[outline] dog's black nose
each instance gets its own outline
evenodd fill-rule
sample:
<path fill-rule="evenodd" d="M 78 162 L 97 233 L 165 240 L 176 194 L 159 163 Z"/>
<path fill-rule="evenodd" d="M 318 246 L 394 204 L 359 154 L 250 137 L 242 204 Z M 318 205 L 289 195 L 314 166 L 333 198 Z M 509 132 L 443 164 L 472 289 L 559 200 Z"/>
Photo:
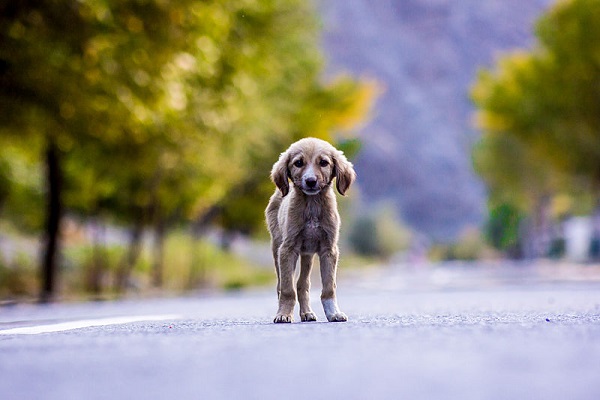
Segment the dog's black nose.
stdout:
<path fill-rule="evenodd" d="M 310 177 L 312 178 L 307 178 L 305 182 L 308 188 L 313 188 L 315 187 L 317 183 L 317 180 L 318 179 Z"/>

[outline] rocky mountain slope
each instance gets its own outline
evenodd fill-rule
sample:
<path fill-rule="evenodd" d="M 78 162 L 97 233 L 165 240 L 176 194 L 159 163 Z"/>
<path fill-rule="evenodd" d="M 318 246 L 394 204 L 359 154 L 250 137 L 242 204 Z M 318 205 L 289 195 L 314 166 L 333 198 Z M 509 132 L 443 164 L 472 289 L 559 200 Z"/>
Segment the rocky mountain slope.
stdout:
<path fill-rule="evenodd" d="M 533 24 L 539 14 L 551 4 L 550 0 L 319 0 L 317 5 L 323 21 L 322 41 L 327 59 L 327 73 L 333 75 L 344 72 L 377 80 L 384 90 L 376 104 L 372 118 L 360 131 L 364 149 L 355 162 L 361 188 L 368 203 L 389 199 L 396 204 L 405 222 L 424 234 L 435 239 L 453 239 L 467 227 L 481 224 L 485 216 L 485 190 L 472 168 L 470 152 L 477 135 L 470 121 L 473 109 L 468 97 L 469 86 L 475 78 L 478 68 L 491 65 L 498 53 L 519 47 L 530 47 L 533 43 Z"/>

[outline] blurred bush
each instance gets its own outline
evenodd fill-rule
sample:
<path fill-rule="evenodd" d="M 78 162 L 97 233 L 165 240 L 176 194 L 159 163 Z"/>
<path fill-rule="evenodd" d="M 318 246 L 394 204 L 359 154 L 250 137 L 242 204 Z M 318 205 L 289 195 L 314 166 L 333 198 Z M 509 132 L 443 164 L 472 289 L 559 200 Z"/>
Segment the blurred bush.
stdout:
<path fill-rule="evenodd" d="M 34 298 L 37 294 L 37 272 L 31 259 L 26 255 L 20 252 L 11 263 L 7 263 L 0 256 L 0 300 L 6 299 L 25 298 Z"/>
<path fill-rule="evenodd" d="M 237 290 L 255 286 L 272 285 L 275 279 L 275 275 L 272 265 L 257 265 L 230 252 L 224 251 L 219 244 L 206 239 L 196 237 L 188 230 L 172 230 L 165 239 L 164 258 L 165 269 L 161 287 L 157 288 L 153 279 L 153 243 L 148 231 L 143 241 L 141 253 L 132 270 L 125 285 L 126 292 L 141 295 L 152 294 L 159 290 L 175 293 L 199 290 Z M 116 243 L 105 243 L 101 245 L 90 243 L 85 239 L 66 244 L 60 263 L 62 277 L 61 282 L 61 298 L 82 298 L 109 299 L 119 297 L 126 294 L 118 285 L 119 273 L 124 257 L 127 257 L 127 246 Z M 38 293 L 38 274 L 35 258 L 19 252 L 10 263 L 0 257 L 0 300 L 13 299 L 35 299 Z"/>
<path fill-rule="evenodd" d="M 501 204 L 489 210 L 489 218 L 485 228 L 485 234 L 488 243 L 496 249 L 504 252 L 513 258 L 518 258 L 521 253 L 521 241 L 520 232 L 524 216 L 520 210 L 510 204 Z"/>
<path fill-rule="evenodd" d="M 360 255 L 372 257 L 388 258 L 401 251 L 405 250 L 409 247 L 411 239 L 411 232 L 401 221 L 392 205 L 381 205 L 370 210 L 371 211 L 361 212 L 350 222 L 348 229 L 348 234 L 347 241 L 353 251 Z"/>
<path fill-rule="evenodd" d="M 467 261 L 473 261 L 488 258 L 495 257 L 495 253 L 486 243 L 484 235 L 477 229 L 466 229 L 460 236 L 456 242 L 448 244 L 435 244 L 430 247 L 428 256 L 430 260 L 435 262 L 440 261 L 452 261 L 456 260 Z"/>
<path fill-rule="evenodd" d="M 165 281 L 164 285 L 166 289 L 179 291 L 186 290 L 193 290 L 201 288 L 237 289 L 274 283 L 275 275 L 272 265 L 256 265 L 230 252 L 223 250 L 220 245 L 205 239 L 200 239 L 183 231 L 175 231 L 169 235 L 166 242 L 165 263 L 168 267 L 165 271 Z"/>

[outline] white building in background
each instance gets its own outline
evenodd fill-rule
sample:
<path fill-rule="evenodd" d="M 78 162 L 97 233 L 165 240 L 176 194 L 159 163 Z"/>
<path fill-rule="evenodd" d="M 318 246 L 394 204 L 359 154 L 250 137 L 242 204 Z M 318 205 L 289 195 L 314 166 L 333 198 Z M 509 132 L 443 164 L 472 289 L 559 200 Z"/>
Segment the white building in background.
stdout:
<path fill-rule="evenodd" d="M 581 262 L 588 261 L 589 252 L 593 231 L 593 219 L 590 217 L 573 217 L 564 222 L 565 252 L 565 258 L 570 261 Z"/>

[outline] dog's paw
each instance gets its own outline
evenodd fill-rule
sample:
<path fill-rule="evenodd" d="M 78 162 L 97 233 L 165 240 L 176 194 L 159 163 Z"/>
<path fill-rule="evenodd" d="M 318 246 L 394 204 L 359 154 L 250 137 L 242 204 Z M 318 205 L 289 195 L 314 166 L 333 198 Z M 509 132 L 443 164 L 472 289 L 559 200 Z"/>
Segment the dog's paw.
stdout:
<path fill-rule="evenodd" d="M 314 312 L 305 312 L 307 313 L 303 313 L 299 316 L 301 316 L 301 321 L 304 322 L 308 322 L 317 321 L 317 318 Z"/>
<path fill-rule="evenodd" d="M 349 319 L 348 318 L 345 313 L 341 312 L 338 312 L 327 316 L 328 321 L 331 322 L 345 322 Z"/>
<path fill-rule="evenodd" d="M 276 323 L 289 323 L 293 322 L 293 318 L 292 315 L 288 314 L 277 314 L 273 322 Z"/>

